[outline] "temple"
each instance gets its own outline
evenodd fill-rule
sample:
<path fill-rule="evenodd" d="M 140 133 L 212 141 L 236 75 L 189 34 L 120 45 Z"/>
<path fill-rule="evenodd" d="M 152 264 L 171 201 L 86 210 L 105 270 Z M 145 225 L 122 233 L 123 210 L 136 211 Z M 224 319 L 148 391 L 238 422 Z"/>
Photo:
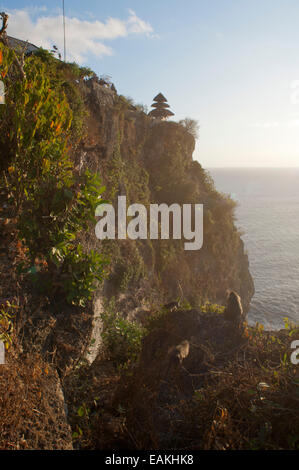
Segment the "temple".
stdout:
<path fill-rule="evenodd" d="M 167 100 L 162 93 L 160 93 L 153 99 L 154 103 L 152 104 L 152 108 L 155 108 L 149 112 L 149 116 L 150 116 L 157 119 L 164 120 L 168 118 L 170 116 L 174 116 L 174 113 L 169 110 L 169 106 L 167 102 Z"/>

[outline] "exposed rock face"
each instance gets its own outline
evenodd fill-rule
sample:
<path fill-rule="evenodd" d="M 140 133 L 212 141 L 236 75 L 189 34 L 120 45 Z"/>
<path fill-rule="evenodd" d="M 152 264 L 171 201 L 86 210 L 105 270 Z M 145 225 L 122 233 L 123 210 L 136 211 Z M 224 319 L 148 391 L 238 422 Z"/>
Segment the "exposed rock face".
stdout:
<path fill-rule="evenodd" d="M 101 336 L 103 329 L 103 323 L 101 318 L 101 314 L 105 311 L 104 303 L 103 302 L 103 298 L 99 292 L 98 295 L 94 295 L 93 310 L 93 320 L 91 336 L 91 343 L 89 347 L 86 352 L 85 358 L 90 364 L 94 362 L 96 358 L 100 351 L 102 344 L 102 336 Z"/>
<path fill-rule="evenodd" d="M 87 94 L 89 99 L 90 99 L 91 104 L 93 101 L 95 105 L 99 105 L 103 107 L 105 106 L 112 107 L 114 103 L 115 97 L 115 93 L 109 87 L 105 86 L 99 84 L 97 80 L 93 79 L 92 79 L 88 81 L 87 86 L 90 90 Z"/>
<path fill-rule="evenodd" d="M 204 247 L 196 252 L 184 251 L 181 241 L 173 240 L 143 240 L 139 241 L 125 240 L 107 241 L 103 243 L 96 239 L 93 225 L 81 240 L 86 250 L 95 249 L 108 254 L 110 260 L 109 277 L 94 296 L 89 331 L 85 339 L 85 356 L 89 361 L 94 360 L 101 345 L 101 323 L 98 312 L 103 311 L 105 302 L 114 296 L 117 310 L 128 319 L 142 321 L 153 308 L 175 300 L 182 294 L 194 306 L 199 306 L 207 300 L 224 305 L 228 290 L 235 290 L 240 293 L 245 314 L 248 310 L 254 288 L 249 269 L 248 257 L 245 253 L 244 246 L 233 220 L 233 203 L 215 190 L 211 179 L 198 162 L 192 160 L 195 143 L 194 137 L 181 125 L 174 122 L 155 122 L 144 113 L 133 107 L 111 90 L 101 85 L 95 80 L 88 80 L 81 91 L 88 111 L 85 137 L 73 156 L 78 171 L 82 172 L 87 168 L 100 174 L 107 189 L 103 196 L 115 205 L 118 194 L 126 195 L 128 205 L 136 201 L 147 206 L 151 203 L 204 203 Z M 90 354 L 87 352 L 91 343 Z"/>
<path fill-rule="evenodd" d="M 240 293 L 244 310 L 248 311 L 251 298 L 254 293 L 254 286 L 249 270 L 249 264 L 240 235 L 234 224 L 233 213 L 233 201 L 217 192 L 210 177 L 197 162 L 192 160 L 195 143 L 194 137 L 181 125 L 174 122 L 155 122 L 144 113 L 133 108 L 117 95 L 94 81 L 90 81 L 85 85 L 84 95 L 89 114 L 87 121 L 87 137 L 73 156 L 81 172 L 87 168 L 100 174 L 106 187 L 105 198 L 116 204 L 117 195 L 126 195 L 128 204 L 135 202 L 147 205 L 151 202 L 173 204 L 204 203 L 204 244 L 201 250 L 193 252 L 184 251 L 181 241 L 172 240 L 152 241 L 120 240 L 106 244 L 111 259 L 110 276 L 105 283 L 104 299 L 115 295 L 117 303 L 120 295 L 126 297 L 127 302 L 121 301 L 119 307 L 125 316 L 130 316 L 134 310 L 138 318 L 138 300 L 135 293 L 142 291 L 143 302 L 152 305 L 152 292 L 159 304 L 172 301 L 179 296 L 178 283 L 182 286 L 183 295 L 195 307 L 207 300 L 224 305 L 228 290 L 235 290 Z M 94 237 L 93 226 L 83 241 L 86 249 L 95 248 L 102 251 L 105 245 Z M 142 310 L 151 309 L 143 305 Z"/>

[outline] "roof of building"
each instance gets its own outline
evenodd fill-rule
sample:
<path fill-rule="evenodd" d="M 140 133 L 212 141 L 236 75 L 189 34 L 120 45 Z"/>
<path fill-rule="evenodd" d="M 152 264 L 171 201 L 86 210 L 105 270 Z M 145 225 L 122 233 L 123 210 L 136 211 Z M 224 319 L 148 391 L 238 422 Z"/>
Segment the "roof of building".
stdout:
<path fill-rule="evenodd" d="M 29 43 L 29 42 L 14 38 L 10 36 L 7 36 L 7 38 L 8 46 L 14 49 L 18 52 L 22 52 L 25 48 L 27 53 L 37 52 L 39 49 L 40 48 L 34 45 L 35 44 Z"/>
<path fill-rule="evenodd" d="M 160 118 L 171 116 L 175 116 L 173 115 L 175 114 L 167 109 L 162 108 L 160 109 L 154 109 L 151 111 L 150 111 L 148 115 L 151 116 L 155 117 Z"/>
<path fill-rule="evenodd" d="M 151 106 L 151 107 L 160 108 L 160 109 L 163 108 L 170 108 L 169 104 L 164 102 L 155 102 L 157 103 L 153 103 Z"/>
<path fill-rule="evenodd" d="M 162 93 L 160 93 L 155 97 L 152 99 L 155 101 L 162 101 L 167 102 L 167 100 Z"/>

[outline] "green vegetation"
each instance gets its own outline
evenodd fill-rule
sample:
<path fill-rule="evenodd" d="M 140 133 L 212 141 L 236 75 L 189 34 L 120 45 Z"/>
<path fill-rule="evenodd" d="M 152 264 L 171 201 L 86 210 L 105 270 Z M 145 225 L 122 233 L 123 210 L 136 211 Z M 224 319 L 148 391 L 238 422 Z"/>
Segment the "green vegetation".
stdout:
<path fill-rule="evenodd" d="M 201 306 L 201 311 L 204 313 L 210 314 L 212 313 L 223 314 L 225 309 L 225 307 L 217 304 L 213 304 L 209 302 L 205 302 L 205 304 Z"/>
<path fill-rule="evenodd" d="M 104 190 L 98 176 L 86 171 L 83 175 L 78 175 L 70 158 L 70 145 L 74 143 L 82 131 L 84 109 L 75 86 L 76 80 L 81 80 L 90 72 L 73 65 L 63 64 L 44 51 L 38 55 L 26 58 L 22 68 L 15 52 L 1 45 L 1 72 L 6 88 L 6 105 L 0 108 L 1 121 L 0 128 L 0 151 L 8 157 L 0 163 L 3 176 L 1 180 L 1 190 L 6 194 L 11 213 L 11 219 L 15 219 L 20 239 L 24 241 L 29 250 L 31 273 L 42 291 L 50 295 L 60 290 L 64 293 L 68 302 L 83 305 L 90 296 L 95 285 L 94 281 L 102 279 L 103 267 L 104 262 L 96 252 L 84 253 L 77 236 L 88 228 L 88 223 L 94 220 L 95 207 L 102 202 L 101 194 Z M 37 259 L 42 260 L 44 269 L 36 273 L 35 264 Z M 76 116 L 75 123 L 72 116 Z"/>
<path fill-rule="evenodd" d="M 10 349 L 9 348 L 12 343 L 12 336 L 14 329 L 13 322 L 13 318 L 15 311 L 17 308 L 17 306 L 13 305 L 8 301 L 7 300 L 5 308 L 4 306 L 0 307 L 0 341 L 4 343 L 6 349 Z"/>
<path fill-rule="evenodd" d="M 298 392 L 299 383 L 296 368 L 290 361 L 290 337 L 299 332 L 296 328 L 290 329 L 287 334 L 270 333 L 263 331 L 262 324 L 247 328 L 248 342 L 240 348 L 247 362 L 241 361 L 237 356 L 216 373 L 207 375 L 205 382 L 200 390 L 195 391 L 193 400 L 183 404 L 182 408 L 184 425 L 177 432 L 194 447 L 201 449 L 210 449 L 225 450 L 229 449 L 262 450 L 299 449 Z"/>
<path fill-rule="evenodd" d="M 137 323 L 132 322 L 125 319 L 116 311 L 115 302 L 113 299 L 106 305 L 105 311 L 101 316 L 103 323 L 103 331 L 102 336 L 104 345 L 108 354 L 110 360 L 117 366 L 126 366 L 137 361 L 141 350 L 141 342 L 146 330 Z"/>

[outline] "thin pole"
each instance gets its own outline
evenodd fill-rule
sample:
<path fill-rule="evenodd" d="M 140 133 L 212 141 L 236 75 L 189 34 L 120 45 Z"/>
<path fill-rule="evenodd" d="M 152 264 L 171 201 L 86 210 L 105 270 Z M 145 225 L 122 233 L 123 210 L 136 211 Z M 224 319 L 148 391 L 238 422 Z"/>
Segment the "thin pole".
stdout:
<path fill-rule="evenodd" d="M 64 39 L 64 60 L 66 63 L 66 36 L 65 19 L 65 4 L 64 0 L 63 1 L 63 23 Z"/>

